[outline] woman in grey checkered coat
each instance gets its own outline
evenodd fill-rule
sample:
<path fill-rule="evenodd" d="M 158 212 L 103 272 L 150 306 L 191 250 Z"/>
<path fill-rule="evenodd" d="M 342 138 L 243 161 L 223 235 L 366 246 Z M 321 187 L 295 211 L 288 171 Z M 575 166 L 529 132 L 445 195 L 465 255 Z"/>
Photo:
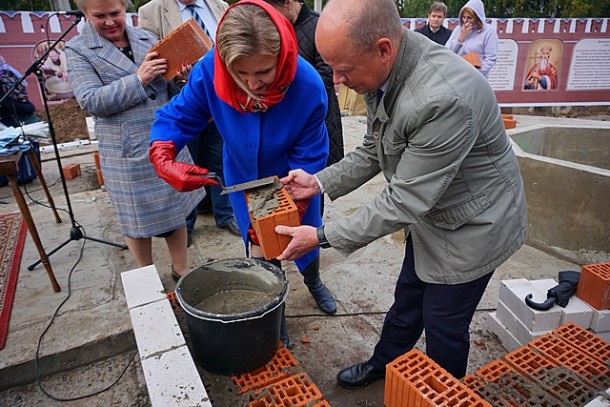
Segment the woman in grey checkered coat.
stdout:
<path fill-rule="evenodd" d="M 205 193 L 203 189 L 187 193 L 178 192 L 158 177 L 148 157 L 150 131 L 154 118 L 154 112 L 168 101 L 167 83 L 162 75 L 167 72 L 167 61 L 148 51 L 158 41 L 152 34 L 126 25 L 126 0 L 81 0 L 76 3 L 88 19 L 80 33 L 66 44 L 69 78 L 78 104 L 96 118 L 95 132 L 99 142 L 100 161 L 105 184 L 115 210 L 121 232 L 139 267 L 152 264 L 151 237 L 164 237 L 169 248 L 174 274 L 183 274 L 188 270 L 185 219 L 203 197 Z M 187 150 L 183 149 L 179 157 L 180 161 L 193 163 Z"/>

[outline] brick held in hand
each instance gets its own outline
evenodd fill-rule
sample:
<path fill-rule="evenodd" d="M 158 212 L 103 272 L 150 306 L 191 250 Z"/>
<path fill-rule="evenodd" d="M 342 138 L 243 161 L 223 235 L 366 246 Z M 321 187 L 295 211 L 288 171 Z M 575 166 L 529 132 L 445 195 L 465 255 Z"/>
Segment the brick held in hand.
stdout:
<path fill-rule="evenodd" d="M 193 64 L 212 48 L 213 42 L 194 19 L 190 19 L 178 27 L 162 40 L 151 48 L 150 51 L 157 51 L 160 58 L 165 58 L 168 62 L 168 70 L 163 76 L 166 80 L 170 80 L 176 75 L 176 71 L 181 69 L 183 64 L 189 63 Z"/>
<path fill-rule="evenodd" d="M 481 67 L 481 61 L 480 54 L 476 52 L 470 52 L 470 53 L 463 55 L 463 58 L 477 69 Z"/>

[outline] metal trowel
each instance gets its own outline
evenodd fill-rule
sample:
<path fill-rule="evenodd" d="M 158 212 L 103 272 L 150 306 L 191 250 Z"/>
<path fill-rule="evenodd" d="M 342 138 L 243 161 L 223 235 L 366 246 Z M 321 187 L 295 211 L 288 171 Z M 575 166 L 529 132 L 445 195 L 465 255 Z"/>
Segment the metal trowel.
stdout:
<path fill-rule="evenodd" d="M 210 178 L 216 180 L 222 188 L 221 195 L 223 195 L 234 192 L 247 190 L 256 188 L 272 184 L 277 180 L 278 180 L 277 176 L 271 176 L 243 183 L 237 184 L 231 186 L 225 187 L 220 179 L 215 172 L 210 172 L 206 175 L 200 175 L 203 177 Z"/>

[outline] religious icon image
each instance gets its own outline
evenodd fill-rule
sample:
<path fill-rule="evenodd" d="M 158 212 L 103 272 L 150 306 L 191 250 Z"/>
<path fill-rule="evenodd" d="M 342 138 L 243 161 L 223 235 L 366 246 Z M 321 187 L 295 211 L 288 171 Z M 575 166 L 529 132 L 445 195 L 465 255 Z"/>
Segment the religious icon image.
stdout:
<path fill-rule="evenodd" d="M 41 66 L 45 95 L 49 102 L 60 102 L 69 99 L 73 97 L 72 87 L 68 81 L 67 62 L 65 52 L 64 43 L 62 40 L 49 52 L 44 62 Z M 33 62 L 46 53 L 53 41 L 42 40 L 33 49 L 32 54 Z"/>
<path fill-rule="evenodd" d="M 559 68 L 563 52 L 563 44 L 558 40 L 551 40 L 545 39 L 532 42 L 528 54 L 528 59 L 527 72 L 525 76 L 524 87 L 525 90 L 552 90 L 557 89 L 559 76 Z"/>

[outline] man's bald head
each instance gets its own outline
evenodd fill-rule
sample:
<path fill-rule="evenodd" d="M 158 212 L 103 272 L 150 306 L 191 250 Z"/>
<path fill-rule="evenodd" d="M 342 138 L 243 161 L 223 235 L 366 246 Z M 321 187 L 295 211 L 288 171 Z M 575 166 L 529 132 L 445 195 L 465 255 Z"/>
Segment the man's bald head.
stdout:
<path fill-rule="evenodd" d="M 316 47 L 324 60 L 333 70 L 335 84 L 343 84 L 359 93 L 367 93 L 372 92 L 379 88 L 388 78 L 397 56 L 404 30 L 396 6 L 392 0 L 331 0 L 323 10 L 319 19 L 315 36 Z"/>
<path fill-rule="evenodd" d="M 325 7 L 320 16 L 318 27 L 325 29 L 333 28 L 342 31 L 347 35 L 349 42 L 365 52 L 374 48 L 377 41 L 381 38 L 387 38 L 394 42 L 400 42 L 404 28 L 401 22 L 396 5 L 393 0 L 330 0 Z"/>

